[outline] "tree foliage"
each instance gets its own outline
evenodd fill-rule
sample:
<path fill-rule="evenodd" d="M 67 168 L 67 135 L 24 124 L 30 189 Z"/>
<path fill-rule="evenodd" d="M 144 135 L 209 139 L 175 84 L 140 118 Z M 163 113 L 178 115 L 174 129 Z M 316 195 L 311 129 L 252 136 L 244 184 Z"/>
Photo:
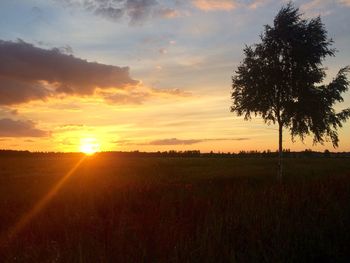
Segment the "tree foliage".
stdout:
<path fill-rule="evenodd" d="M 337 130 L 350 116 L 350 108 L 337 113 L 333 107 L 335 103 L 344 101 L 341 94 L 348 90 L 349 82 L 346 76 L 350 69 L 349 67 L 343 67 L 328 85 L 323 84 L 326 74 L 322 63 L 327 56 L 334 56 L 336 51 L 332 46 L 333 41 L 327 37 L 327 33 L 323 23 L 319 17 L 307 20 L 303 19 L 299 10 L 290 3 L 280 9 L 274 20 L 273 26 L 266 25 L 261 36 L 261 43 L 245 47 L 244 52 L 245 57 L 232 78 L 232 104 L 231 111 L 248 119 L 253 115 L 260 115 L 268 123 L 278 123 L 281 128 L 289 128 L 293 139 L 298 135 L 302 140 L 306 135 L 313 134 L 315 143 L 330 140 L 334 147 L 338 146 L 338 135 Z"/>

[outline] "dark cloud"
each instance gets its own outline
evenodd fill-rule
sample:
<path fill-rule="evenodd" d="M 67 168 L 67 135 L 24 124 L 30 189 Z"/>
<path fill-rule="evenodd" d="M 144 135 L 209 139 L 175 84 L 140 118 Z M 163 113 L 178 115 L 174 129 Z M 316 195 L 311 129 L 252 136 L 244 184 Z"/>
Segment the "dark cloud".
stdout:
<path fill-rule="evenodd" d="M 126 11 L 130 19 L 130 23 L 132 24 L 136 24 L 143 21 L 152 15 L 153 9 L 156 9 L 158 6 L 158 2 L 155 0 L 127 0 L 126 2 L 125 0 L 125 5 Z"/>
<path fill-rule="evenodd" d="M 167 139 L 155 140 L 148 143 L 150 145 L 190 145 L 208 141 L 236 141 L 249 140 L 249 138 L 221 138 L 201 139 L 184 139 L 170 138 L 172 139 Z"/>
<path fill-rule="evenodd" d="M 129 74 L 129 68 L 102 64 L 95 62 L 91 62 L 66 54 L 62 53 L 60 49 L 56 48 L 49 50 L 36 47 L 33 45 L 20 40 L 16 42 L 0 40 L 0 105 L 7 105 L 16 104 L 38 99 L 44 99 L 50 96 L 60 93 L 83 95 L 90 95 L 94 93 L 97 88 L 122 88 L 136 84 L 139 82 L 132 79 Z"/>
<path fill-rule="evenodd" d="M 250 140 L 250 138 L 243 137 L 239 137 L 237 138 L 220 138 L 208 139 L 204 139 L 204 141 L 243 141 Z"/>
<path fill-rule="evenodd" d="M 3 118 L 5 119 L 0 119 L 0 137 L 44 137 L 49 136 L 49 132 L 38 129 L 35 127 L 35 123 L 31 121 L 27 120 L 14 120 L 7 118 Z"/>
<path fill-rule="evenodd" d="M 84 1 L 76 0 L 55 0 L 66 6 L 73 7 L 80 7 L 99 16 L 106 18 L 113 21 L 119 21 L 123 18 L 127 19 L 131 25 L 140 24 L 146 20 L 152 18 L 162 17 L 165 18 L 172 18 L 178 16 L 178 12 L 172 7 L 160 3 L 165 1 L 149 0 L 82 0 Z"/>
<path fill-rule="evenodd" d="M 179 139 L 175 138 L 170 138 L 172 139 L 166 139 L 156 140 L 149 142 L 149 145 L 190 145 L 202 142 L 203 140 L 190 139 L 184 140 Z"/>
<path fill-rule="evenodd" d="M 51 43 L 42 41 L 37 41 L 36 44 L 40 46 L 42 46 L 48 49 L 49 48 L 60 52 L 64 54 L 73 55 L 74 51 L 72 47 L 71 46 L 66 44 L 66 45 L 59 47 L 54 47 Z"/>
<path fill-rule="evenodd" d="M 64 45 L 66 46 L 59 47 L 57 48 L 59 52 L 63 53 L 64 54 L 72 55 L 74 53 L 73 48 L 69 45 Z"/>
<path fill-rule="evenodd" d="M 52 91 L 46 88 L 43 84 L 38 81 L 28 81 L 13 79 L 0 76 L 0 105 L 8 105 L 17 104 L 33 100 L 44 99 L 48 97 L 52 94 Z M 2 66 L 0 62 L 0 75 Z M 1 60 L 1 53 L 0 58 Z"/>
<path fill-rule="evenodd" d="M 105 17 L 114 21 L 121 19 L 124 15 L 124 10 L 119 8 L 107 7 L 98 7 L 94 12 L 95 14 L 100 16 Z"/>
<path fill-rule="evenodd" d="M 182 145 L 191 145 L 208 141 L 237 141 L 250 140 L 249 138 L 245 138 L 241 137 L 243 138 L 220 138 L 200 139 L 179 139 L 175 138 L 165 139 L 154 140 L 149 142 L 144 143 L 138 142 L 131 140 L 126 139 L 122 140 L 114 141 L 114 143 L 120 146 L 125 146 L 136 145 L 143 146 L 148 145 L 161 146 Z"/>

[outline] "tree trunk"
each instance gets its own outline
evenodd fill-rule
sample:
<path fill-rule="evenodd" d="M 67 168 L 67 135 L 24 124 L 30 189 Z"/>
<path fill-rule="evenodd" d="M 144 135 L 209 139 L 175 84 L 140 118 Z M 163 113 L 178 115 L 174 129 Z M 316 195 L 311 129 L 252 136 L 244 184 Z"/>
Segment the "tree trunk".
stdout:
<path fill-rule="evenodd" d="M 280 122 L 279 125 L 279 143 L 278 160 L 278 179 L 281 180 L 282 180 L 283 170 L 282 160 L 283 156 L 282 138 L 282 130 L 283 126 Z"/>

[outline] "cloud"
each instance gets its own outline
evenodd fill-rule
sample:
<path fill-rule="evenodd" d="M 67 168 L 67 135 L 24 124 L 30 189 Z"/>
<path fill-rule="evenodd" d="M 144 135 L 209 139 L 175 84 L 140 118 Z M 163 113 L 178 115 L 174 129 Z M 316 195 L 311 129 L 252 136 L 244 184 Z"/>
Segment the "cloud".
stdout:
<path fill-rule="evenodd" d="M 179 11 L 176 10 L 171 8 L 163 8 L 159 10 L 157 11 L 159 12 L 157 12 L 160 17 L 167 18 L 174 18 L 180 16 L 180 15 Z"/>
<path fill-rule="evenodd" d="M 212 141 L 245 141 L 250 139 L 248 138 L 222 138 L 202 139 L 191 139 L 183 140 L 175 138 L 170 138 L 172 139 L 165 139 L 152 141 L 147 144 L 150 145 L 190 145 L 199 143 L 203 142 Z"/>
<path fill-rule="evenodd" d="M 112 104 L 133 105 L 141 105 L 146 101 L 152 98 L 172 98 L 176 97 L 181 98 L 193 96 L 191 92 L 181 90 L 177 88 L 175 89 L 166 89 L 148 88 L 144 87 L 141 89 L 135 90 L 129 91 L 131 90 L 123 90 L 112 92 L 114 93 L 108 92 L 102 92 L 100 93 L 106 101 Z"/>
<path fill-rule="evenodd" d="M 9 116 L 18 115 L 18 110 L 16 109 L 14 109 L 6 107 L 0 107 L 0 116 L 4 117 L 7 116 L 5 117 Z"/>
<path fill-rule="evenodd" d="M 95 9 L 94 13 L 99 16 L 101 16 L 110 19 L 114 21 L 118 20 L 122 18 L 124 14 L 124 12 L 122 9 L 109 7 L 99 7 Z"/>
<path fill-rule="evenodd" d="M 191 97 L 193 94 L 191 92 L 182 90 L 178 88 L 170 89 L 162 89 L 152 88 L 151 91 L 154 94 L 158 94 L 168 96 L 186 97 Z"/>
<path fill-rule="evenodd" d="M 60 125 L 55 128 L 55 133 L 58 132 L 77 131 L 75 130 L 87 130 L 90 128 L 86 126 L 83 124 L 79 124 L 69 123 L 67 124 Z"/>
<path fill-rule="evenodd" d="M 26 139 L 27 140 L 23 140 L 25 141 L 23 142 L 32 143 L 36 141 L 30 139 Z"/>
<path fill-rule="evenodd" d="M 252 0 L 248 1 L 230 0 L 192 0 L 192 4 L 197 8 L 204 11 L 228 11 L 241 7 L 247 7 L 245 8 L 255 9 L 269 1 L 270 0 Z"/>
<path fill-rule="evenodd" d="M 74 51 L 72 47 L 71 46 L 66 44 L 66 45 L 59 47 L 53 47 L 53 46 L 50 42 L 40 41 L 36 41 L 36 43 L 40 46 L 46 47 L 47 48 L 51 48 L 55 50 L 57 50 L 62 53 L 65 54 L 69 55 L 73 55 Z"/>
<path fill-rule="evenodd" d="M 150 145 L 190 145 L 202 142 L 202 140 L 191 139 L 183 140 L 175 138 L 173 138 L 169 139 L 155 140 L 148 143 Z"/>
<path fill-rule="evenodd" d="M 113 143 L 118 145 L 119 146 L 124 146 L 137 145 L 132 141 L 134 140 L 124 139 L 120 139 L 116 141 L 110 141 Z"/>
<path fill-rule="evenodd" d="M 202 139 L 185 139 L 169 138 L 171 139 L 166 139 L 156 140 L 149 142 L 148 145 L 190 145 L 208 141 L 236 141 L 249 140 L 249 138 L 222 138 Z"/>
<path fill-rule="evenodd" d="M 345 6 L 346 6 L 350 7 L 350 0 L 338 0 L 339 3 Z"/>
<path fill-rule="evenodd" d="M 330 15 L 338 5 L 349 7 L 350 7 L 350 0 L 312 0 L 301 5 L 300 8 L 302 11 L 306 13 L 306 15 L 310 16 L 314 16 L 323 15 L 323 16 Z"/>
<path fill-rule="evenodd" d="M 103 17 L 112 21 L 119 21 L 124 18 L 128 20 L 131 25 L 140 24 L 146 20 L 152 18 L 173 18 L 179 16 L 179 12 L 170 6 L 165 6 L 162 0 L 160 4 L 160 2 L 156 0 L 63 0 L 65 1 L 59 0 L 56 1 L 62 3 L 66 6 L 83 8 L 87 11 L 94 13 L 96 15 Z"/>
<path fill-rule="evenodd" d="M 65 128 L 70 127 L 68 128 L 75 127 L 83 127 L 86 125 L 82 124 L 78 124 L 70 123 L 69 124 L 65 124 L 58 126 L 61 128 Z"/>
<path fill-rule="evenodd" d="M 136 24 L 143 21 L 151 16 L 155 8 L 156 9 L 157 9 L 159 4 L 156 0 L 128 0 L 124 2 L 124 8 L 126 12 L 130 19 L 130 23 L 132 24 Z"/>
<path fill-rule="evenodd" d="M 160 48 L 159 51 L 160 54 L 164 54 L 163 55 L 168 53 L 167 49 L 163 48 Z"/>
<path fill-rule="evenodd" d="M 49 136 L 50 133 L 46 131 L 35 128 L 35 123 L 31 121 L 27 120 L 14 120 L 7 118 L 3 118 L 5 119 L 0 119 L 0 137 L 45 137 Z"/>
<path fill-rule="evenodd" d="M 144 103 L 147 99 L 151 97 L 151 93 L 147 92 L 117 92 L 119 93 L 115 93 L 109 94 L 111 93 L 105 93 L 104 98 L 107 102 L 114 104 L 119 104 L 126 105 L 130 104 L 139 105 Z"/>
<path fill-rule="evenodd" d="M 333 1 L 327 0 L 312 0 L 312 1 L 302 4 L 300 7 L 301 10 L 306 13 L 307 16 L 312 16 L 310 17 L 321 15 L 325 16 L 330 14 L 331 12 Z"/>
<path fill-rule="evenodd" d="M 251 2 L 247 4 L 247 7 L 251 9 L 255 9 L 263 5 L 268 2 L 270 1 L 268 0 L 255 0 L 251 1 Z"/>
<path fill-rule="evenodd" d="M 128 21 L 130 25 L 140 25 L 149 19 L 160 18 L 169 19 L 182 16 L 186 16 L 190 14 L 191 6 L 206 12 L 211 11 L 228 11 L 242 7 L 254 9 L 272 0 L 170 0 L 166 1 L 162 0 L 54 0 L 62 5 L 73 8 L 80 8 L 86 11 L 114 22 L 119 22 L 124 20 Z"/>
<path fill-rule="evenodd" d="M 0 106 L 4 107 L 28 102 L 34 100 L 43 100 L 63 94 L 78 95 L 91 95 L 95 94 L 101 96 L 108 102 L 114 104 L 142 104 L 149 99 L 157 97 L 159 98 L 190 97 L 193 93 L 176 88 L 170 89 L 148 88 L 141 85 L 129 86 L 140 82 L 131 79 L 128 72 L 118 74 L 120 68 L 101 64 L 88 62 L 69 55 L 62 54 L 56 50 L 47 50 L 35 47 L 24 42 L 16 43 L 20 45 L 28 45 L 30 51 L 27 51 L 29 58 L 22 58 L 21 55 L 16 56 L 9 53 L 5 54 L 5 48 L 2 48 L 2 43 L 0 39 L 0 59 L 6 59 L 7 65 L 0 65 Z M 34 49 L 45 52 L 54 52 L 56 58 L 67 57 L 76 61 L 78 67 L 82 65 L 82 69 L 78 69 L 68 63 L 63 62 L 57 61 L 56 68 L 54 66 L 49 55 L 40 60 L 36 54 L 32 55 L 30 49 Z M 56 109 L 62 109 L 79 110 L 80 106 L 72 104 L 59 104 L 50 106 Z M 92 67 L 87 74 L 82 72 L 85 67 Z M 71 66 L 73 72 L 68 72 Z M 12 110 L 13 115 L 17 112 Z M 8 42 L 15 45 L 15 42 Z M 94 68 L 98 72 L 93 72 Z M 29 65 L 32 59 L 33 63 Z M 30 71 L 26 73 L 21 71 Z"/>
<path fill-rule="evenodd" d="M 48 89 L 39 81 L 29 81 L 31 80 L 25 81 L 19 80 L 3 77 L 0 75 L 0 105 L 8 105 L 17 104 L 33 100 L 44 99 L 50 96 L 53 92 Z M 1 66 L 0 64 L 0 73 L 1 75 Z M 0 56 L 1 58 L 1 53 Z"/>
<path fill-rule="evenodd" d="M 193 0 L 193 5 L 197 8 L 201 10 L 207 11 L 224 10 L 230 10 L 235 9 L 238 5 L 238 3 L 236 1 L 232 0 Z"/>
<path fill-rule="evenodd" d="M 138 81 L 131 79 L 129 72 L 129 68 L 102 64 L 95 62 L 91 62 L 63 53 L 58 49 L 53 49 L 49 50 L 36 47 L 33 45 L 20 40 L 16 42 L 0 40 L 0 105 L 6 105 L 17 104 L 39 99 L 44 99 L 61 93 L 79 95 L 92 95 L 98 87 L 100 89 L 117 88 L 122 89 L 126 87 L 138 84 Z"/>
<path fill-rule="evenodd" d="M 125 139 L 116 141 L 114 141 L 114 143 L 120 146 L 127 146 L 136 145 L 143 146 L 147 145 L 160 146 L 184 145 L 191 145 L 209 141 L 239 141 L 250 140 L 249 138 L 245 138 L 241 137 L 243 138 L 225 138 L 195 139 L 179 139 L 175 138 L 161 139 L 155 140 L 148 142 L 137 142 L 129 139 Z"/>
<path fill-rule="evenodd" d="M 57 143 L 64 145 L 73 146 L 71 145 L 76 145 L 76 143 L 72 141 L 72 140 L 68 138 L 65 138 L 61 140 Z"/>

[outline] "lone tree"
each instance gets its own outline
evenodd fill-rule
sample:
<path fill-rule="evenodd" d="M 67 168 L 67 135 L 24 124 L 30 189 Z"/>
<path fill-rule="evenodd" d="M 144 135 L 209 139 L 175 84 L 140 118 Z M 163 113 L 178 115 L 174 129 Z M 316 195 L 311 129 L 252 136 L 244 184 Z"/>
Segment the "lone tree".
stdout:
<path fill-rule="evenodd" d="M 346 75 L 350 69 L 349 66 L 342 68 L 328 86 L 322 83 L 326 75 L 322 63 L 327 56 L 335 56 L 336 49 L 331 48 L 333 41 L 328 38 L 324 25 L 319 17 L 308 20 L 302 18 L 298 8 L 289 3 L 280 10 L 274 20 L 273 26 L 266 25 L 261 36 L 261 43 L 245 47 L 244 52 L 245 57 L 232 78 L 232 103 L 231 111 L 248 120 L 253 115 L 260 115 L 267 124 L 278 124 L 279 136 L 279 150 L 278 175 L 282 177 L 282 134 L 283 128 L 289 129 L 293 140 L 297 136 L 303 140 L 306 135 L 313 134 L 314 144 L 330 140 L 334 147 L 338 147 L 338 135 L 337 130 L 350 116 L 350 108 L 337 113 L 332 106 L 337 102 L 343 101 L 341 94 L 348 90 L 349 82 Z"/>

